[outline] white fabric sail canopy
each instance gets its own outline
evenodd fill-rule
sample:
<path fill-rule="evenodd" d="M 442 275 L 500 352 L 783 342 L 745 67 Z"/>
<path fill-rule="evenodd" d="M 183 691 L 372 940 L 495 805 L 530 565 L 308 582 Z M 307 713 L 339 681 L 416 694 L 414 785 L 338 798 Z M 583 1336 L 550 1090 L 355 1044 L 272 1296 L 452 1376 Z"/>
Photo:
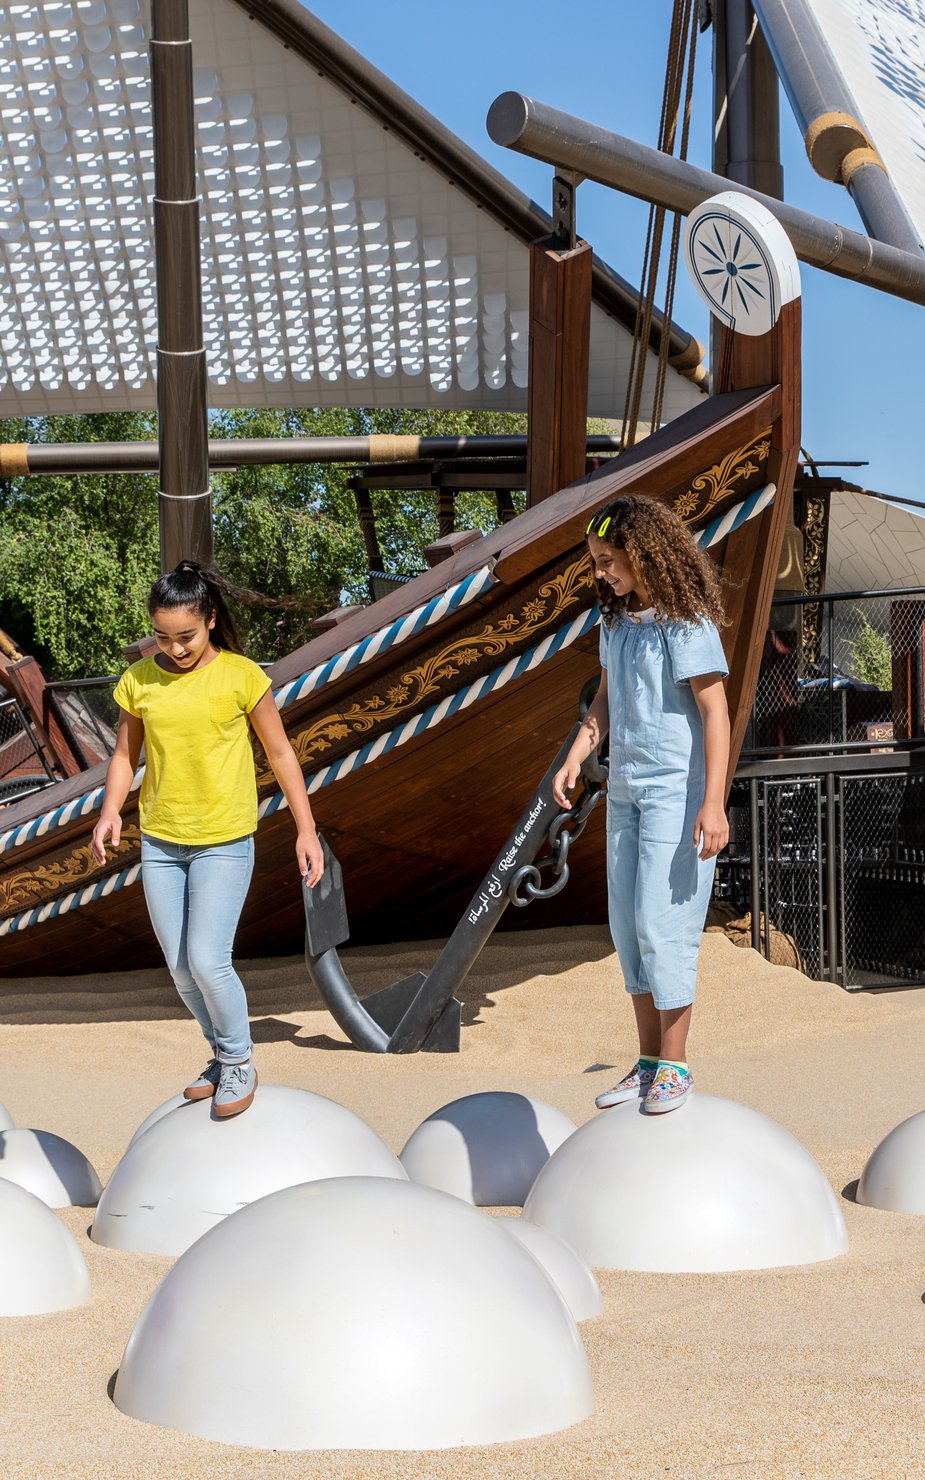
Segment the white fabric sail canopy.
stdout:
<path fill-rule="evenodd" d="M 911 217 L 925 242 L 925 0 L 809 0 L 832 55 L 857 103 L 857 111 Z"/>
<path fill-rule="evenodd" d="M 190 0 L 201 218 L 204 333 L 211 406 L 427 406 L 524 410 L 528 357 L 528 249 L 497 207 L 505 191 L 522 213 L 530 203 L 480 160 L 479 168 L 493 179 L 494 199 L 480 200 L 431 161 L 426 126 L 414 149 L 383 113 L 358 104 L 338 78 L 309 63 L 233 0 Z M 11 0 L 0 33 L 0 416 L 153 406 L 156 324 L 148 5 L 130 0 Z M 597 296 L 592 309 L 589 415 L 621 416 L 632 338 Z M 704 392 L 690 379 L 669 368 L 663 414 L 667 420 L 693 405 Z M 655 358 L 652 352 L 642 419 L 649 417 Z M 304 25 L 325 30 L 305 11 Z"/>

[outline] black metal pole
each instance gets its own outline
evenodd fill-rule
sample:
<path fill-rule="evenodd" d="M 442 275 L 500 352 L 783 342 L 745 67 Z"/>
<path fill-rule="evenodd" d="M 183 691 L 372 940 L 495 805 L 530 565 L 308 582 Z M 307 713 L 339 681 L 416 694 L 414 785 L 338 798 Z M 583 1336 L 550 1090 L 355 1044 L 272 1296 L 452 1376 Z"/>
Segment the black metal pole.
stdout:
<path fill-rule="evenodd" d="M 217 472 L 247 465 L 291 465 L 309 463 L 345 463 L 386 466 L 398 462 L 477 458 L 524 458 L 527 450 L 527 437 L 518 435 L 405 436 L 375 435 L 363 437 L 207 440 L 208 466 Z M 153 473 L 158 471 L 158 443 L 137 441 L 121 443 L 54 443 L 16 444 L 7 447 L 8 476 L 60 475 L 88 473 Z M 614 454 L 622 449 L 621 437 L 601 434 L 587 437 L 586 448 L 588 456 Z"/>
<path fill-rule="evenodd" d="M 488 115 L 488 131 L 494 142 L 563 169 L 570 169 L 641 199 L 661 204 L 670 210 L 688 213 L 708 198 L 729 188 L 729 180 L 513 92 L 504 93 L 494 101 Z M 801 261 L 913 302 L 925 304 L 925 256 L 888 245 L 798 209 L 740 184 L 737 188 L 760 203 L 779 220 Z"/>
<path fill-rule="evenodd" d="M 157 393 L 160 480 L 159 501 L 161 568 L 169 571 L 184 557 L 212 563 L 212 533 L 207 444 L 207 375 L 202 326 L 199 218 L 199 202 L 196 194 L 192 60 L 187 0 L 151 0 L 151 38 L 150 53 L 155 179 L 154 226 L 158 318 Z"/>

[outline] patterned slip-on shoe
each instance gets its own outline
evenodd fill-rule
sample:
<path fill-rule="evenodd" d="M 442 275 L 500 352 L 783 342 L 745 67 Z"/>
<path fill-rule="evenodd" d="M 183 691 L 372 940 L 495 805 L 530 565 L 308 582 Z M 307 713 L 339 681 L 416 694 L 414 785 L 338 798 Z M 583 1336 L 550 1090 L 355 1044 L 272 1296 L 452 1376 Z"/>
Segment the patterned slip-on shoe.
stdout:
<path fill-rule="evenodd" d="M 643 1108 L 646 1113 L 663 1113 L 677 1109 L 689 1099 L 693 1091 L 694 1081 L 692 1072 L 680 1070 L 672 1064 L 660 1063 L 643 1103 Z"/>
<path fill-rule="evenodd" d="M 596 1097 L 595 1104 L 598 1109 L 608 1109 L 622 1102 L 643 1097 L 653 1082 L 655 1075 L 655 1069 L 643 1066 L 637 1061 L 634 1067 L 612 1088 L 603 1092 Z"/>
<path fill-rule="evenodd" d="M 217 1059 L 212 1058 L 195 1080 L 190 1083 L 183 1091 L 183 1097 L 189 1101 L 196 1101 L 213 1097 L 219 1084 L 221 1065 Z"/>
<path fill-rule="evenodd" d="M 214 1115 L 218 1118 L 230 1118 L 245 1111 L 253 1101 L 257 1083 L 257 1074 L 252 1061 L 236 1064 L 222 1064 L 220 1078 L 213 1102 Z"/>

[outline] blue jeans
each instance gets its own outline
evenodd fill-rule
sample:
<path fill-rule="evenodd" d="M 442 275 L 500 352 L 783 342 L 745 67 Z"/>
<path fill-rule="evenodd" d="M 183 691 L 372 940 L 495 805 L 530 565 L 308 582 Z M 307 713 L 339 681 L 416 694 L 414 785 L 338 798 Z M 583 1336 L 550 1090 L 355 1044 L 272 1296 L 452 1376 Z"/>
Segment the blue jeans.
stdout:
<path fill-rule="evenodd" d="M 233 966 L 231 957 L 235 933 L 253 872 L 254 842 L 252 835 L 228 842 L 206 846 L 180 844 L 142 835 L 142 881 L 151 922 L 180 996 L 199 1024 L 216 1058 L 225 1063 L 241 1063 L 250 1057 L 252 1047 L 245 989 Z"/>

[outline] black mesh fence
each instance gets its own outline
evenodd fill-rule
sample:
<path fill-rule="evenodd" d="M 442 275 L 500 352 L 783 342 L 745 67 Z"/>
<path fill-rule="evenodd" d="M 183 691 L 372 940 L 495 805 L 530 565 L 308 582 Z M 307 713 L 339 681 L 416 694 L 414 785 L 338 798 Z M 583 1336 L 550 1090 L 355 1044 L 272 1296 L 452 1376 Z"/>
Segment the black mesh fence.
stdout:
<path fill-rule="evenodd" d="M 730 798 L 731 842 L 718 867 L 716 893 L 752 924 L 752 943 L 771 959 L 781 959 L 779 936 L 785 936 L 810 977 L 835 981 L 848 988 L 925 985 L 925 766 L 919 772 L 914 751 L 890 760 L 877 756 L 878 769 L 858 770 L 858 758 L 820 758 L 817 773 L 794 776 L 753 774 L 736 779 Z"/>
<path fill-rule="evenodd" d="M 53 773 L 43 756 L 40 746 L 20 705 L 13 698 L 0 700 L 0 807 L 46 785 L 54 779 Z"/>

